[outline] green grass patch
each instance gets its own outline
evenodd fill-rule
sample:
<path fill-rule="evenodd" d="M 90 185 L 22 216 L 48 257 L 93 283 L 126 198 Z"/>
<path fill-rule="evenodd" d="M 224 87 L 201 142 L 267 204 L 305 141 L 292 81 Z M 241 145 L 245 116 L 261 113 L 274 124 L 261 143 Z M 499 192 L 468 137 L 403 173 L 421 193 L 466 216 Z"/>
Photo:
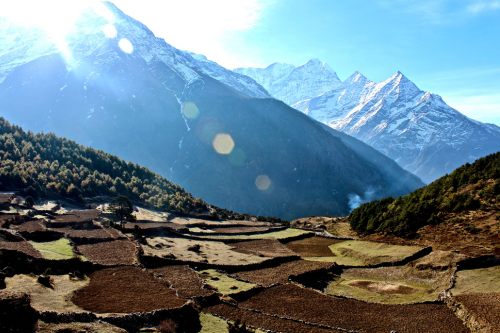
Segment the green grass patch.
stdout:
<path fill-rule="evenodd" d="M 418 303 L 428 301 L 433 301 L 437 299 L 438 293 L 433 291 L 432 284 L 419 283 L 408 279 L 400 280 L 396 279 L 386 280 L 388 279 L 361 278 L 347 274 L 342 274 L 342 276 L 329 284 L 325 291 L 328 294 L 336 296 L 342 296 L 375 303 L 390 304 L 405 304 Z"/>
<path fill-rule="evenodd" d="M 194 233 L 204 233 L 209 234 L 215 232 L 209 229 L 205 229 L 198 227 L 192 227 L 187 229 L 189 230 L 187 231 Z"/>
<path fill-rule="evenodd" d="M 200 333 L 227 333 L 228 331 L 228 326 L 227 321 L 223 319 L 213 315 L 207 313 L 201 312 L 200 315 L 200 320 L 202 328 L 201 329 Z"/>
<path fill-rule="evenodd" d="M 209 269 L 198 272 L 205 282 L 206 283 L 216 289 L 223 295 L 229 295 L 234 294 L 252 289 L 256 287 L 256 285 L 251 283 L 243 282 L 233 278 L 225 274 L 213 269 Z"/>
<path fill-rule="evenodd" d="M 77 257 L 73 250 L 72 246 L 69 240 L 65 238 L 60 238 L 59 240 L 48 242 L 38 242 L 30 241 L 31 245 L 42 254 L 45 259 L 54 260 L 60 260 L 71 259 Z"/>
<path fill-rule="evenodd" d="M 466 270 L 458 271 L 456 275 L 456 281 L 454 286 L 451 291 L 453 295 L 469 294 L 474 293 L 483 293 L 500 292 L 500 266 L 493 266 L 493 267 L 478 269 Z"/>
<path fill-rule="evenodd" d="M 347 240 L 330 245 L 329 248 L 332 252 L 332 256 L 322 257 L 307 257 L 303 259 L 314 261 L 335 262 L 340 265 L 349 266 L 362 266 L 379 264 L 381 263 L 399 261 L 414 254 L 423 248 L 416 246 L 405 246 L 366 241 L 354 240 Z"/>
<path fill-rule="evenodd" d="M 199 317 L 202 327 L 200 333 L 229 333 L 228 323 L 232 323 L 232 321 L 227 321 L 217 316 L 207 313 L 201 312 Z M 252 330 L 254 329 L 248 329 L 252 332 L 259 333 L 265 333 L 265 331 L 258 329 Z"/>

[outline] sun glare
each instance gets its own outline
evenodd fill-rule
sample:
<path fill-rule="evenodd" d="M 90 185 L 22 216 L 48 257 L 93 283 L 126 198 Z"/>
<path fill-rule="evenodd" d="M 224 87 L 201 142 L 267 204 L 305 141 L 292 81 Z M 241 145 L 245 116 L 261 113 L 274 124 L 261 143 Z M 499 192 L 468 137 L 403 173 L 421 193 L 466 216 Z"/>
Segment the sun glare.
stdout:
<path fill-rule="evenodd" d="M 4 17 L 16 24 L 25 27 L 41 30 L 59 50 L 66 59 L 71 59 L 71 52 L 68 46 L 67 37 L 73 30 L 77 21 L 86 10 L 92 10 L 103 17 L 107 20 L 112 19 L 112 15 L 102 2 L 97 0 L 46 0 L 42 1 L 36 0 L 18 0 L 14 1 L 4 1 L 0 2 L 0 17 Z M 107 36 L 111 36 L 115 33 L 108 27 L 104 32 Z"/>

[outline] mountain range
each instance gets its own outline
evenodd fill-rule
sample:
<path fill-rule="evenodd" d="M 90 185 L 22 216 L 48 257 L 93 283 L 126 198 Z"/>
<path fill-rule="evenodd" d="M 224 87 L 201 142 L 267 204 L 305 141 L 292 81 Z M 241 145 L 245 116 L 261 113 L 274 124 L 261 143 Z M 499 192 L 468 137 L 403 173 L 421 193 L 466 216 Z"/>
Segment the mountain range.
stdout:
<path fill-rule="evenodd" d="M 211 204 L 240 212 L 280 217 L 287 219 L 310 215 L 345 215 L 362 201 L 407 193 L 423 185 L 419 179 L 376 150 L 358 140 L 326 126 L 275 99 L 255 80 L 224 68 L 202 56 L 179 50 L 157 37 L 144 25 L 128 16 L 110 3 L 105 3 L 106 15 L 100 15 L 90 9 L 82 15 L 71 33 L 65 39 L 67 45 L 59 45 L 39 31 L 20 27 L 6 20 L 0 20 L 0 115 L 28 130 L 50 132 L 105 151 L 150 168 Z"/>
<path fill-rule="evenodd" d="M 342 82 L 333 70 L 324 62 L 314 59 L 299 67 L 286 64 L 275 63 L 265 68 L 241 68 L 234 71 L 255 78 L 271 95 L 332 128 L 353 136 L 370 145 L 391 158 L 404 168 L 418 176 L 426 182 L 430 182 L 450 172 L 459 166 L 500 150 L 500 128 L 495 125 L 481 123 L 465 116 L 445 103 L 440 96 L 420 90 L 415 84 L 399 71 L 382 82 L 371 81 L 358 71 Z"/>

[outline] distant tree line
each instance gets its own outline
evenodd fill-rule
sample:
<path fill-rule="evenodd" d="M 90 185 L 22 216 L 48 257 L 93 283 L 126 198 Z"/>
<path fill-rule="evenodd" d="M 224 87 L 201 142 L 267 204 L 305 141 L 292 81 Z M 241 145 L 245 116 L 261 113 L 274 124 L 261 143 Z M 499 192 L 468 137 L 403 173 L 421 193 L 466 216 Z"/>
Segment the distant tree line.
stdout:
<path fill-rule="evenodd" d="M 354 210 L 349 217 L 352 228 L 362 233 L 387 232 L 402 235 L 412 234 L 425 225 L 440 223 L 443 217 L 449 213 L 480 209 L 488 210 L 500 208 L 500 151 L 475 161 L 472 165 L 467 163 L 451 173 L 412 193 L 398 198 L 388 198 L 367 203 Z"/>
<path fill-rule="evenodd" d="M 66 198 L 82 202 L 87 198 L 103 196 L 112 198 L 123 195 L 136 204 L 183 214 L 210 214 L 214 217 L 240 219 L 249 218 L 249 216 L 214 207 L 193 196 L 177 185 L 139 165 L 127 162 L 104 152 L 79 145 L 72 141 L 49 134 L 37 134 L 26 132 L 19 127 L 11 125 L 4 119 L 0 117 L 0 190 L 24 190 L 24 194 L 37 198 Z"/>

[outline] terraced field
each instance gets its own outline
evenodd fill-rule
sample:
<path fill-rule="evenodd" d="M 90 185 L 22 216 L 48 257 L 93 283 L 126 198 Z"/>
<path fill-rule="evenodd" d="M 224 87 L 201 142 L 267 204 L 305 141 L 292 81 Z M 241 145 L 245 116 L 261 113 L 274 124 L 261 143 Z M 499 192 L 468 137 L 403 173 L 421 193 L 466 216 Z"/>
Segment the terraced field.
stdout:
<path fill-rule="evenodd" d="M 88 260 L 94 263 L 107 266 L 128 265 L 135 265 L 139 264 L 137 246 L 135 243 L 127 239 L 122 240 L 117 240 L 105 241 L 96 243 L 84 244 L 77 246 L 77 250 Z"/>
<path fill-rule="evenodd" d="M 184 261 L 192 263 L 204 263 L 218 265 L 244 265 L 260 263 L 267 259 L 256 255 L 242 253 L 234 250 L 232 246 L 222 242 L 199 240 L 195 240 L 177 237 L 155 237 L 147 239 L 147 244 L 141 244 L 145 256 L 149 256 Z"/>
<path fill-rule="evenodd" d="M 281 318 L 286 318 L 333 330 L 338 329 L 349 329 L 358 331 L 379 332 L 388 332 L 392 331 L 403 332 L 447 332 L 451 333 L 468 332 L 459 319 L 444 304 L 389 305 L 372 304 L 355 300 L 329 297 L 321 293 L 291 284 L 286 284 L 269 288 L 239 304 L 240 309 L 255 311 L 264 314 L 274 314 Z"/>
<path fill-rule="evenodd" d="M 401 261 L 422 251 L 423 247 L 394 245 L 385 243 L 356 240 L 339 240 L 330 238 L 318 237 L 314 237 L 290 242 L 287 244 L 289 248 L 301 255 L 303 259 L 311 261 L 330 262 L 334 262 L 339 265 L 346 266 L 370 266 Z"/>
<path fill-rule="evenodd" d="M 229 326 L 240 320 L 253 332 L 399 332 L 437 333 L 494 332 L 499 326 L 495 311 L 500 308 L 499 266 L 456 271 L 466 257 L 453 251 L 425 249 L 421 246 L 369 241 L 363 238 L 348 240 L 344 238 L 350 234 L 341 220 L 332 219 L 325 228 L 343 235 L 344 239 L 327 238 L 323 229 L 317 235 L 310 231 L 259 221 L 216 221 L 185 217 L 176 217 L 144 209 L 134 212 L 138 221 L 128 222 L 121 231 L 109 226 L 109 214 L 98 209 L 72 211 L 63 207 L 33 211 L 12 223 L 12 213 L 0 215 L 0 220 L 5 221 L 0 228 L 0 290 L 0 331 L 10 331 L 2 326 L 11 321 L 2 318 L 3 309 L 10 309 L 16 313 L 29 313 L 31 306 L 39 316 L 38 327 L 39 332 L 154 332 L 165 331 L 219 333 L 229 332 Z M 22 211 L 22 207 L 14 207 L 8 211 Z M 304 227 L 315 219 L 305 221 Z"/>
<path fill-rule="evenodd" d="M 127 333 L 126 330 L 110 324 L 101 321 L 89 323 L 46 323 L 41 320 L 38 324 L 38 328 L 37 332 L 40 333 L 68 332 L 75 332 L 98 333 Z"/>
<path fill-rule="evenodd" d="M 270 239 L 282 240 L 284 241 L 302 236 L 312 235 L 312 233 L 308 231 L 298 229 L 288 228 L 287 229 L 278 231 L 273 231 L 265 233 L 249 234 L 238 234 L 234 233 L 229 235 L 210 235 L 208 232 L 206 236 L 200 236 L 204 239 L 211 240 L 225 241 L 238 240 L 247 240 Z"/>
<path fill-rule="evenodd" d="M 36 276 L 20 274 L 6 279 L 6 290 L 16 292 L 28 293 L 31 298 L 31 305 L 36 311 L 43 312 L 55 311 L 62 313 L 87 312 L 70 299 L 75 291 L 87 286 L 90 280 L 87 277 L 81 280 L 73 279 L 68 275 L 56 275 L 50 276 L 52 283 L 52 287 L 47 287 L 39 283 Z"/>
<path fill-rule="evenodd" d="M 212 269 L 200 271 L 200 275 L 204 281 L 218 292 L 224 295 L 230 295 L 239 293 L 250 290 L 257 286 L 254 284 L 241 281 L 219 271 Z"/>
<path fill-rule="evenodd" d="M 73 248 L 69 240 L 65 238 L 61 238 L 54 241 L 44 242 L 40 242 L 30 241 L 30 243 L 36 250 L 40 252 L 45 259 L 54 260 L 65 260 L 75 258 L 80 256 L 74 253 Z"/>
<path fill-rule="evenodd" d="M 437 301 L 440 294 L 448 289 L 454 272 L 453 266 L 457 258 L 453 253 L 449 252 L 438 251 L 404 265 L 368 269 L 358 268 L 346 269 L 328 285 L 325 290 L 327 294 L 352 298 L 370 302 L 389 304 L 406 304 Z"/>
<path fill-rule="evenodd" d="M 176 292 L 156 279 L 150 274 L 138 268 L 132 267 L 121 267 L 101 270 L 93 273 L 89 276 L 90 280 L 86 286 L 77 290 L 72 297 L 72 302 L 81 308 L 90 311 L 98 313 L 125 313 L 146 312 L 161 309 L 177 308 L 183 306 L 186 301 L 176 295 Z"/>
<path fill-rule="evenodd" d="M 307 261 L 303 260 L 296 260 L 288 262 L 276 266 L 238 272 L 234 274 L 238 279 L 256 284 L 267 287 L 280 283 L 285 283 L 289 282 L 291 277 L 322 270 L 326 270 L 327 271 L 332 269 L 332 264 L 328 263 Z"/>
<path fill-rule="evenodd" d="M 26 255 L 33 258 L 41 258 L 42 254 L 34 248 L 32 244 L 25 240 L 21 240 L 13 241 L 7 240 L 0 235 L 0 251 L 4 250 L 5 251 L 11 251 L 17 253 Z"/>
<path fill-rule="evenodd" d="M 451 290 L 452 294 L 457 295 L 480 293 L 485 293 L 500 292 L 500 265 L 486 268 L 464 270 L 457 272 L 454 286 Z"/>
<path fill-rule="evenodd" d="M 200 298 L 212 296 L 216 292 L 211 288 L 207 288 L 205 283 L 198 272 L 186 265 L 170 265 L 148 270 L 153 274 L 155 278 L 159 280 L 175 290 L 180 297 L 187 298 Z"/>

